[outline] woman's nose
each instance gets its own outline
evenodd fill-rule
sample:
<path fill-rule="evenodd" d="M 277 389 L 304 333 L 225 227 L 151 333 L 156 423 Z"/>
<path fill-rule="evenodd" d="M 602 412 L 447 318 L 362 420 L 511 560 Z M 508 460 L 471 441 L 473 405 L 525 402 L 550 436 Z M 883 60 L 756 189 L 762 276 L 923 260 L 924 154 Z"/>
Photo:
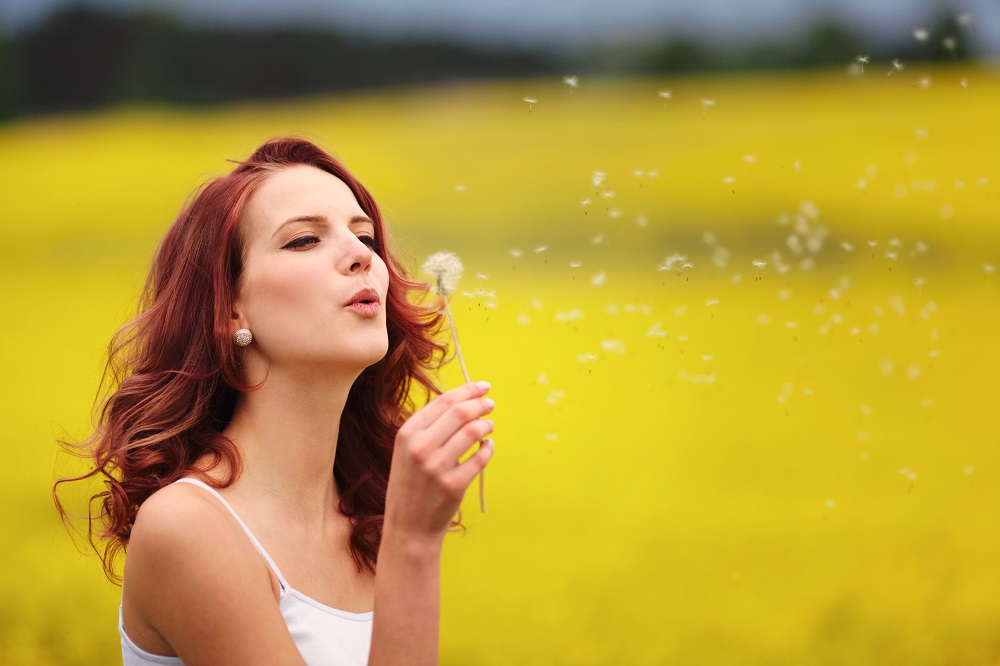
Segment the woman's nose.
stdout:
<path fill-rule="evenodd" d="M 373 256 L 373 250 L 359 239 L 354 236 L 347 261 L 350 265 L 349 271 L 352 273 L 361 272 L 366 272 L 370 270 Z"/>

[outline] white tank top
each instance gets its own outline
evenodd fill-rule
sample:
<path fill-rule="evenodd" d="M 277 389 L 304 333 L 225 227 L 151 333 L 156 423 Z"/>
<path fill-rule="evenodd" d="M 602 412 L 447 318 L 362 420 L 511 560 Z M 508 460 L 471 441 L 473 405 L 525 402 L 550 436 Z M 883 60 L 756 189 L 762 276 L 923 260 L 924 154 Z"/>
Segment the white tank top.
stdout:
<path fill-rule="evenodd" d="M 274 573 L 280 584 L 279 610 L 300 653 L 308 666 L 352 666 L 367 664 L 371 641 L 373 612 L 353 613 L 326 606 L 290 587 L 267 552 L 226 500 L 212 487 L 197 479 L 185 478 L 177 480 L 202 487 L 216 497 L 233 516 Z M 183 665 L 181 658 L 152 654 L 139 648 L 125 633 L 120 609 L 119 618 L 119 631 L 121 638 L 123 666 Z"/>

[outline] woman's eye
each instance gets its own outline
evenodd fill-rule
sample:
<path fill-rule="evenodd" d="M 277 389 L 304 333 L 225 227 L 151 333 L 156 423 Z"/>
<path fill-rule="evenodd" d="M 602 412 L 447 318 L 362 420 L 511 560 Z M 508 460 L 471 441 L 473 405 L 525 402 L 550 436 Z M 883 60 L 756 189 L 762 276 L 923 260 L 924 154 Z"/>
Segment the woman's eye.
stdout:
<path fill-rule="evenodd" d="M 379 250 L 379 245 L 377 241 L 374 236 L 364 235 L 358 237 L 360 241 L 371 249 L 376 252 Z"/>
<path fill-rule="evenodd" d="M 295 238 L 283 246 L 282 249 L 298 249 L 311 246 L 319 242 L 319 238 L 312 235 L 308 235 Z"/>

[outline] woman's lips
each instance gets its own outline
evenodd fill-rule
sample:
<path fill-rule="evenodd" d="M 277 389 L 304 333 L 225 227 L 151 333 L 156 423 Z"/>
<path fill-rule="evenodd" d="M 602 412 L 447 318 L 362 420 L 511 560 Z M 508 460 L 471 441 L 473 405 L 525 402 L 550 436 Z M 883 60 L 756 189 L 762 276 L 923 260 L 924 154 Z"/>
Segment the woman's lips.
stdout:
<path fill-rule="evenodd" d="M 379 293 L 375 290 L 370 288 L 364 288 L 356 293 L 346 307 L 350 308 L 365 316 L 375 316 L 381 309 Z"/>

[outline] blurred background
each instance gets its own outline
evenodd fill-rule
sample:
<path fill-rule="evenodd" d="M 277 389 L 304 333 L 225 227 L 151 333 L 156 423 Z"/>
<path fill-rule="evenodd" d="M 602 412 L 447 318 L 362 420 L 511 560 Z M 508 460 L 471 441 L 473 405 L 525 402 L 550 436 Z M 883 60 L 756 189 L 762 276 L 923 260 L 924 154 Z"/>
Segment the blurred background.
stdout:
<path fill-rule="evenodd" d="M 341 158 L 378 199 L 405 263 L 415 275 L 427 254 L 448 249 L 463 258 L 467 272 L 452 302 L 469 371 L 495 385 L 498 454 L 487 471 L 485 516 L 471 493 L 464 510 L 465 534 L 448 536 L 444 560 L 441 662 L 454 664 L 1000 664 L 999 422 L 994 414 L 1000 326 L 1000 172 L 1000 6 L 992 0 L 606 2 L 229 0 L 4 0 L 0 6 L 0 268 L 3 447 L 10 459 L 0 472 L 6 546 L 0 553 L 0 664 L 105 664 L 121 660 L 116 623 L 120 590 L 104 579 L 97 556 L 62 527 L 50 499 L 53 480 L 85 467 L 59 451 L 58 439 L 86 439 L 109 338 L 131 317 L 156 244 L 191 192 L 273 135 L 304 134 Z M 88 488 L 77 488 L 63 498 L 82 514 Z M 440 378 L 446 388 L 462 380 L 450 365 Z"/>

